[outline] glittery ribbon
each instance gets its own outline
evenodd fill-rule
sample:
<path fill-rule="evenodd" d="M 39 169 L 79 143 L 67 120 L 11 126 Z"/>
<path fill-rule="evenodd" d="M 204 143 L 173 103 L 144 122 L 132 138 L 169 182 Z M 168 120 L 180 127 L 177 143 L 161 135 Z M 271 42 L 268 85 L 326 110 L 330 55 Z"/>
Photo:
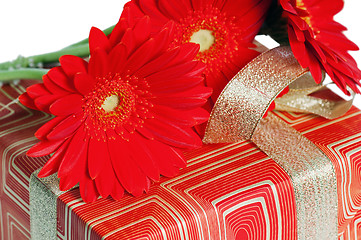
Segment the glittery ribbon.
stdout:
<path fill-rule="evenodd" d="M 337 183 L 334 169 L 331 161 L 319 148 L 291 127 L 270 113 L 268 117 L 262 118 L 272 102 L 283 89 L 290 85 L 290 93 L 283 100 L 278 102 L 281 107 L 293 110 L 315 113 L 328 118 L 336 117 L 345 113 L 352 104 L 352 101 L 334 101 L 307 96 L 312 92 L 325 90 L 324 87 L 311 84 L 313 80 L 307 69 L 303 69 L 294 57 L 289 47 L 279 47 L 263 53 L 257 57 L 241 70 L 228 84 L 219 97 L 213 109 L 208 123 L 203 141 L 205 143 L 215 143 L 236 142 L 242 140 L 252 140 L 263 151 L 282 167 L 290 176 L 294 189 L 297 213 L 297 225 L 298 239 L 337 239 Z"/>
<path fill-rule="evenodd" d="M 59 180 L 56 173 L 50 176 L 45 178 L 38 178 L 37 176 L 40 170 L 40 168 L 31 174 L 30 180 L 30 213 L 31 235 L 31 239 L 42 240 L 49 240 L 56 239 L 57 233 L 57 199 L 63 192 L 59 190 Z"/>
<path fill-rule="evenodd" d="M 290 89 L 288 93 L 280 98 L 277 98 L 274 100 L 276 104 L 276 110 L 286 111 L 293 112 L 297 112 L 310 113 L 318 115 L 328 119 L 333 119 L 341 116 L 345 114 L 351 107 L 354 99 L 355 94 L 350 88 L 351 99 L 347 101 L 340 98 L 330 99 L 325 99 L 311 95 L 315 93 L 318 95 L 330 95 L 331 90 L 326 87 L 326 85 L 316 84 L 310 73 L 307 73 L 302 76 L 290 84 Z"/>

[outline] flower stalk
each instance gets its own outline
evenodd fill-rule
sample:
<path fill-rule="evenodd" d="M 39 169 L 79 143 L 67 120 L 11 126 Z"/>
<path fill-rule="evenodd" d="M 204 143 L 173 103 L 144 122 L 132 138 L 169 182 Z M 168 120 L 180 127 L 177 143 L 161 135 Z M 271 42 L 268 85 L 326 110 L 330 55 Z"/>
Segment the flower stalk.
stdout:
<path fill-rule="evenodd" d="M 0 82 L 10 81 L 14 80 L 23 79 L 28 79 L 41 80 L 43 75 L 47 73 L 48 71 L 48 69 L 31 68 L 18 68 L 20 69 L 6 70 L 0 70 Z"/>
<path fill-rule="evenodd" d="M 60 57 L 64 55 L 74 55 L 80 57 L 89 57 L 89 49 L 88 38 L 87 38 L 64 48 L 60 50 L 53 52 L 26 57 L 20 56 L 16 60 L 0 63 L 0 81 L 9 81 L 17 79 L 42 79 L 42 74 L 46 74 L 48 70 L 42 69 L 44 65 L 58 63 Z M 114 27 L 115 26 L 111 26 L 103 31 L 106 35 L 110 34 Z"/>

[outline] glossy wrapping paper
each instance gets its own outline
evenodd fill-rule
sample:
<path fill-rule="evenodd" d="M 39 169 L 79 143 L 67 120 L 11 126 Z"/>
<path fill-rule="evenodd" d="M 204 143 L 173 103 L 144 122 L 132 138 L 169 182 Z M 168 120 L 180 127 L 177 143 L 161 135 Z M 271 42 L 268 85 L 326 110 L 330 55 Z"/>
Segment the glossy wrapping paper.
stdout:
<path fill-rule="evenodd" d="M 149 192 L 137 198 L 127 195 L 121 200 L 102 199 L 90 204 L 83 203 L 77 188 L 64 193 L 57 191 L 56 178 L 50 179 L 46 182 L 40 181 L 33 174 L 32 185 L 42 186 L 43 196 L 32 193 L 34 198 L 39 200 L 43 211 L 53 221 L 40 224 L 42 220 L 33 215 L 31 224 L 36 230 L 40 225 L 47 234 L 55 232 L 54 239 L 209 239 L 298 239 L 297 217 L 294 187 L 290 177 L 283 168 L 261 151 L 249 140 L 231 144 L 213 144 L 185 153 L 188 163 L 187 168 L 181 170 L 176 178 L 161 178 L 161 182 L 152 184 Z M 15 98 L 34 81 L 23 81 L 18 85 L 7 85 L 2 87 L 0 93 L 1 110 L 0 115 L 1 191 L 0 195 L 1 227 L 1 239 L 30 239 L 30 221 L 29 188 L 30 175 L 44 164 L 48 158 L 29 158 L 24 154 L 37 141 L 33 135 L 36 130 L 52 117 L 44 113 L 30 110 L 18 103 Z M 330 121 L 313 115 L 275 111 L 274 115 L 291 126 L 311 141 L 325 153 L 332 162 L 337 180 L 338 214 L 338 235 L 335 239 L 357 239 L 361 237 L 360 165 L 361 161 L 361 112 L 353 107 L 346 115 Z M 33 239 L 41 232 L 33 230 Z M 305 174 L 313 175 L 314 171 Z M 52 189 L 45 188 L 49 185 Z"/>

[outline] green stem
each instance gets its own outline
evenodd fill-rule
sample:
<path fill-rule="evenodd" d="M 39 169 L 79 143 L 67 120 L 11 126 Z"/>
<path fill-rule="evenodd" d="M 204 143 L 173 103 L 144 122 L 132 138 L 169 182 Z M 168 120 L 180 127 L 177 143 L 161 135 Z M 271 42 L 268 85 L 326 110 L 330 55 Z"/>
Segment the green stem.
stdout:
<path fill-rule="evenodd" d="M 19 57 L 17 60 L 5 62 L 0 64 L 0 70 L 10 70 L 14 69 L 32 67 L 36 67 L 43 64 L 58 62 L 59 58 L 63 55 L 69 55 L 67 54 L 83 57 L 89 56 L 89 49 L 88 44 L 84 44 L 76 46 L 67 48 L 57 51 L 49 53 L 32 56 L 26 58 L 24 57 Z"/>
<path fill-rule="evenodd" d="M 0 70 L 9 70 L 21 68 L 34 67 L 42 67 L 43 64 L 48 64 L 58 62 L 59 57 L 63 55 L 73 55 L 81 57 L 85 57 L 89 56 L 88 38 L 87 38 L 58 51 L 26 57 L 19 56 L 16 60 L 0 63 Z M 111 33 L 114 27 L 115 26 L 111 26 L 103 31 L 107 36 Z"/>
<path fill-rule="evenodd" d="M 48 69 L 27 68 L 26 68 L 19 68 L 21 69 L 9 70 L 0 70 L 0 82 L 7 81 L 15 80 L 20 79 L 30 79 L 41 80 L 43 75 L 45 75 L 48 71 Z"/>
<path fill-rule="evenodd" d="M 87 43 L 86 44 L 82 44 L 77 46 L 67 48 L 57 51 L 49 53 L 34 56 L 27 58 L 35 64 L 42 62 L 43 63 L 48 63 L 57 62 L 61 56 L 66 55 L 73 55 L 81 57 L 84 57 L 89 56 L 89 47 Z"/>

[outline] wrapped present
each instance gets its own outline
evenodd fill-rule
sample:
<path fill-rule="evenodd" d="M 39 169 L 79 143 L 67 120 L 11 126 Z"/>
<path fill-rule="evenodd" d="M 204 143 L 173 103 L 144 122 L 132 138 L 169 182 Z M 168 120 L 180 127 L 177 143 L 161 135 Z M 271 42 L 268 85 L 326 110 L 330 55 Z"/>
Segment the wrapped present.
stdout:
<path fill-rule="evenodd" d="M 183 5 L 176 1 L 134 1 L 127 2 L 118 22 L 109 35 L 94 26 L 88 38 L 54 53 L 34 56 L 0 64 L 0 82 L 23 78 L 44 80 L 24 90 L 31 82 L 26 81 L 18 86 L 5 86 L 2 93 L 3 149 L 2 167 L 4 190 L 1 196 L 2 238 L 65 239 L 335 239 L 358 239 L 359 179 L 358 163 L 360 151 L 359 140 L 360 113 L 351 103 L 332 94 L 323 83 L 325 73 L 348 96 L 359 92 L 361 73 L 348 51 L 359 49 L 343 35 L 344 27 L 333 20 L 333 16 L 342 9 L 342 1 L 329 5 L 312 1 L 251 1 L 247 2 L 221 1 L 191 1 Z M 259 53 L 252 43 L 255 35 L 272 31 L 281 44 L 290 45 Z M 58 64 L 50 70 L 42 68 L 43 64 Z M 38 114 L 23 107 L 44 112 Z M 31 68 L 39 63 L 40 70 Z M 34 145 L 34 133 L 39 142 Z"/>
<path fill-rule="evenodd" d="M 242 141 L 231 144 L 211 144 L 185 153 L 189 165 L 175 178 L 161 178 L 160 183 L 154 183 L 147 194 L 137 197 L 127 195 L 119 201 L 115 201 L 110 198 L 98 200 L 92 203 L 83 203 L 78 188 L 65 192 L 58 191 L 57 175 L 42 179 L 37 178 L 36 173 L 29 179 L 31 174 L 46 162 L 47 158 L 30 158 L 24 154 L 36 141 L 33 136 L 36 129 L 52 117 L 41 112 L 29 110 L 16 101 L 16 97 L 34 81 L 22 81 L 19 86 L 12 85 L 1 87 L 1 150 L 2 156 L 1 239 L 30 239 L 30 217 L 32 227 L 31 234 L 33 239 L 140 239 L 144 238 L 165 239 L 296 239 L 300 236 L 309 236 L 324 226 L 322 222 L 312 227 L 300 228 L 303 220 L 297 210 L 296 196 L 303 194 L 295 191 L 294 182 L 295 176 L 291 176 L 277 163 L 260 150 L 251 141 Z M 301 113 L 277 112 L 271 113 L 310 140 L 324 152 L 331 161 L 337 182 L 337 202 L 330 201 L 329 205 L 337 207 L 329 217 L 335 226 L 327 226 L 319 234 L 329 236 L 330 232 L 340 239 L 358 239 L 361 218 L 359 197 L 360 191 L 359 161 L 361 160 L 361 112 L 353 107 L 346 115 L 333 120 L 326 120 L 322 117 Z M 306 203 L 310 214 L 317 215 L 317 211 L 322 212 L 330 206 L 313 206 Z M 331 170 L 321 167 L 313 171 L 305 172 L 303 177 L 324 173 Z M 29 207 L 29 180 L 31 189 L 31 207 Z M 314 186 L 323 189 L 323 184 Z"/>

